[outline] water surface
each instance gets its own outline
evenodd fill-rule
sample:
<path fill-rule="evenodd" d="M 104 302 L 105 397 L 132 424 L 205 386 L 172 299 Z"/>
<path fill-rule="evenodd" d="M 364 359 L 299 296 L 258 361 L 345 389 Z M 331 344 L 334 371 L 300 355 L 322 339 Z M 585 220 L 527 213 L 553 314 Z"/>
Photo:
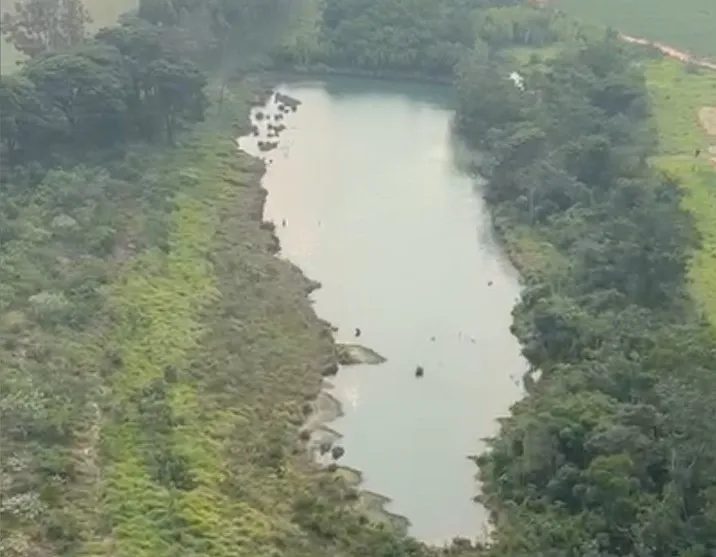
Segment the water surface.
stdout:
<path fill-rule="evenodd" d="M 276 223 L 283 254 L 324 286 L 314 294 L 316 313 L 339 328 L 336 340 L 352 342 L 356 326 L 363 331 L 359 341 L 389 358 L 385 365 L 343 368 L 332 381 L 334 395 L 343 403 L 345 415 L 330 426 L 340 432 L 346 452 L 340 463 L 362 470 L 365 488 L 392 498 L 388 510 L 410 518 L 412 535 L 438 544 L 456 536 L 477 537 L 482 531 L 486 513 L 471 500 L 477 492 L 474 464 L 466 458 L 484 449 L 481 439 L 496 432 L 496 421 L 522 393 L 517 383 L 525 369 L 516 339 L 510 334 L 511 310 L 518 295 L 517 275 L 492 239 L 487 212 L 470 179 L 456 168 L 451 151 L 449 99 L 445 90 L 413 84 L 392 84 L 356 79 L 332 79 L 326 82 L 287 84 L 279 89 L 304 101 L 298 111 L 285 118 L 289 129 L 281 135 L 281 147 L 264 155 L 271 160 L 263 185 L 269 190 L 265 216 Z M 255 153 L 255 139 L 244 138 L 241 146 Z M 422 380 L 414 376 L 418 364 L 426 370 Z"/>

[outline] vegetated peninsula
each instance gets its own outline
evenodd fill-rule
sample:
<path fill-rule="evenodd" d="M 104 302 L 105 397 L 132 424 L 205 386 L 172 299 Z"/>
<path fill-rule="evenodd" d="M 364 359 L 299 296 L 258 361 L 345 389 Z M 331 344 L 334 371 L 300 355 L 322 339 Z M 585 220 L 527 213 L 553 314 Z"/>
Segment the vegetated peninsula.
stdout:
<path fill-rule="evenodd" d="M 31 59 L 0 81 L 2 180 L 0 184 L 0 389 L 2 466 L 1 553 L 10 556 L 336 556 L 424 556 L 442 553 L 505 556 L 710 556 L 716 547 L 716 426 L 707 418 L 716 412 L 716 339 L 692 293 L 690 263 L 700 240 L 679 175 L 654 166 L 668 132 L 655 104 L 654 81 L 643 73 L 660 54 L 622 42 L 616 33 L 573 21 L 564 14 L 510 0 L 235 0 L 190 2 L 147 0 L 117 25 L 87 37 L 77 0 L 26 0 L 53 10 L 29 10 L 2 30 Z M 509 411 L 488 453 L 477 458 L 485 503 L 493 518 L 492 543 L 485 548 L 459 539 L 448 549 L 428 547 L 364 515 L 355 489 L 308 459 L 299 436 L 326 369 L 336 358 L 329 327 L 315 316 L 306 296 L 312 285 L 295 268 L 278 258 L 271 226 L 262 222 L 261 163 L 236 151 L 234 136 L 249 132 L 248 108 L 266 92 L 258 76 L 263 69 L 373 73 L 453 82 L 457 105 L 454 129 L 476 150 L 475 169 L 489 179 L 483 190 L 501 240 L 522 273 L 524 288 L 512 326 L 535 373 L 527 378 L 529 394 Z M 523 75 L 523 89 L 507 78 L 513 70 Z"/>

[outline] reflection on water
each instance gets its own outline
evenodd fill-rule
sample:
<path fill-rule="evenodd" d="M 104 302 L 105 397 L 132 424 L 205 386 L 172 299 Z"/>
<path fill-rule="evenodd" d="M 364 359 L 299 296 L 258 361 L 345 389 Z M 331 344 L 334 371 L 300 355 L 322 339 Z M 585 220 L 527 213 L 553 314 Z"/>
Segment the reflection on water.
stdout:
<path fill-rule="evenodd" d="M 492 241 L 488 216 L 471 180 L 456 168 L 452 154 L 448 100 L 441 88 L 364 80 L 334 79 L 330 81 L 287 85 L 282 90 L 304 102 L 296 113 L 286 116 L 287 131 L 281 135 L 281 147 L 265 155 L 272 160 L 263 183 L 269 192 L 265 216 L 276 223 L 283 254 L 324 286 L 313 294 L 318 314 L 338 327 L 337 341 L 353 343 L 356 326 L 363 332 L 358 340 L 388 358 L 384 365 L 344 367 L 332 381 L 332 393 L 344 404 L 344 415 L 330 426 L 341 433 L 346 453 L 341 463 L 364 471 L 365 488 L 393 498 L 388 510 L 409 517 L 413 534 L 426 541 L 441 542 L 456 536 L 476 537 L 482 530 L 486 513 L 471 500 L 477 491 L 474 464 L 465 457 L 485 448 L 481 439 L 495 433 L 496 421 L 521 394 L 517 379 L 526 370 L 516 340 L 510 335 L 511 309 L 518 294 L 517 275 Z M 424 366 L 424 378 L 415 378 L 417 365 Z M 251 151 L 251 140 L 245 139 L 242 146 Z"/>

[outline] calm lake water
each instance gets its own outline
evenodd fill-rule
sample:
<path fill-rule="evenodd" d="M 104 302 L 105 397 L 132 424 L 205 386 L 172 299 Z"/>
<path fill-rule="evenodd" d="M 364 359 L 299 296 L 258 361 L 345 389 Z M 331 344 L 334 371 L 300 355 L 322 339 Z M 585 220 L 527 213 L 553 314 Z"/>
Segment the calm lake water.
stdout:
<path fill-rule="evenodd" d="M 271 162 L 263 182 L 269 193 L 265 216 L 276 223 L 283 254 L 324 286 L 313 294 L 317 314 L 338 327 L 338 342 L 355 342 L 354 328 L 363 330 L 359 341 L 389 359 L 383 365 L 343 368 L 332 381 L 332 393 L 343 403 L 345 415 L 330 425 L 342 434 L 346 453 L 340 462 L 364 472 L 364 488 L 392 498 L 387 510 L 407 517 L 412 522 L 411 533 L 422 540 L 440 543 L 457 536 L 474 538 L 482 534 L 486 518 L 483 510 L 471 500 L 477 492 L 476 467 L 467 457 L 484 449 L 483 438 L 496 432 L 496 421 L 522 393 L 518 382 L 526 367 L 516 340 L 510 333 L 511 311 L 519 292 L 517 274 L 492 240 L 488 214 L 471 180 L 456 168 L 451 150 L 449 97 L 445 89 L 344 78 L 284 85 L 278 89 L 303 101 L 297 112 L 289 114 L 279 148 L 264 155 Z M 256 153 L 255 138 L 243 138 L 241 147 Z M 426 370 L 422 380 L 414 377 L 417 364 Z"/>

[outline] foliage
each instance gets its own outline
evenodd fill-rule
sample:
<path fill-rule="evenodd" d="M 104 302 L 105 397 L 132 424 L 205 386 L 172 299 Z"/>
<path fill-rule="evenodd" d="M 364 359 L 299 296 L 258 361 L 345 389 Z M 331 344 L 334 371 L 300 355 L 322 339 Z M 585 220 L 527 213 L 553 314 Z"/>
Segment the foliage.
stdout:
<path fill-rule="evenodd" d="M 488 452 L 479 459 L 485 501 L 496 522 L 494 555 L 637 555 L 707 554 L 715 549 L 713 445 L 689 408 L 690 395 L 712 413 L 716 387 L 710 371 L 716 364 L 713 339 L 686 296 L 689 253 L 698 246 L 676 182 L 648 165 L 655 149 L 646 83 L 627 48 L 609 34 L 599 40 L 566 47 L 548 60 L 537 59 L 523 66 L 524 91 L 505 78 L 504 69 L 478 50 L 459 67 L 457 129 L 484 154 L 481 170 L 490 176 L 484 194 L 493 207 L 501 229 L 528 226 L 562 256 L 568 265 L 545 272 L 519 253 L 516 260 L 524 264 L 525 288 L 515 312 L 514 331 L 523 343 L 523 353 L 540 378 L 531 384 L 529 396 L 514 407 Z"/>
<path fill-rule="evenodd" d="M 694 253 L 690 269 L 693 293 L 698 301 L 703 304 L 704 311 L 712 324 L 716 324 L 716 281 L 716 273 L 713 267 L 713 257 L 716 252 L 716 232 L 713 227 L 715 209 L 714 190 L 716 176 L 709 149 L 716 139 L 708 136 L 699 118 L 699 113 L 702 108 L 713 105 L 716 98 L 716 77 L 712 72 L 694 69 L 669 59 L 649 60 L 645 72 L 659 137 L 659 153 L 653 160 L 655 165 L 679 179 L 685 193 L 684 207 L 693 213 L 697 227 L 703 238 L 701 247 Z M 698 150 L 702 152 L 696 159 L 694 154 Z"/>
<path fill-rule="evenodd" d="M 246 119 L 248 90 L 234 89 L 225 94 L 223 111 L 190 134 L 180 137 L 176 149 L 134 152 L 99 169 L 78 167 L 48 172 L 40 183 L 22 182 L 19 172 L 4 188 L 0 308 L 3 329 L 1 397 L 3 447 L 14 459 L 3 459 L 4 499 L 1 511 L 5 531 L 3 554 L 25 555 L 38 550 L 49 554 L 142 555 L 348 555 L 386 553 L 402 557 L 425 555 L 427 550 L 362 516 L 342 479 L 314 468 L 299 440 L 298 430 L 305 417 L 305 403 L 321 389 L 321 369 L 334 355 L 326 325 L 317 319 L 306 296 L 308 283 L 295 267 L 274 257 L 274 238 L 261 223 L 262 192 L 258 181 L 263 168 L 248 156 L 238 154 L 229 133 L 235 116 Z"/>
<path fill-rule="evenodd" d="M 14 13 L 3 13 L 0 31 L 19 52 L 31 57 L 77 45 L 84 41 L 86 34 L 86 28 L 91 19 L 81 0 L 26 0 L 22 2 L 15 2 Z"/>
<path fill-rule="evenodd" d="M 285 48 L 276 55 L 283 62 L 320 62 L 339 68 L 352 68 L 373 71 L 391 70 L 406 73 L 419 73 L 431 76 L 449 76 L 462 53 L 474 43 L 473 9 L 481 4 L 480 0 L 452 0 L 438 3 L 427 0 L 380 0 L 372 1 L 350 0 L 325 0 L 317 28 L 318 38 L 315 52 L 293 51 Z"/>
<path fill-rule="evenodd" d="M 22 71 L 0 80 L 0 110 L 3 115 L 3 145 L 11 162 L 15 163 L 45 158 L 50 154 L 79 148 L 109 146 L 137 138 L 150 139 L 162 133 L 171 143 L 182 122 L 202 121 L 206 102 L 205 92 L 206 78 L 192 63 L 163 48 L 157 30 L 151 26 L 130 22 L 117 30 L 101 32 L 95 40 L 67 51 L 45 55 L 28 63 Z"/>
<path fill-rule="evenodd" d="M 491 179 L 483 189 L 498 228 L 523 272 L 524 289 L 512 327 L 533 370 L 528 396 L 513 407 L 486 454 L 477 459 L 484 484 L 483 499 L 494 519 L 494 545 L 484 550 L 459 541 L 444 554 L 511 556 L 708 555 L 716 550 L 716 430 L 704 417 L 716 411 L 716 353 L 712 331 L 703 323 L 688 294 L 689 257 L 700 245 L 684 206 L 695 209 L 701 230 L 706 230 L 709 173 L 689 198 L 675 179 L 685 159 L 670 124 L 688 113 L 666 115 L 663 91 L 645 88 L 663 68 L 618 42 L 614 34 L 585 29 L 560 15 L 507 0 L 327 0 L 321 2 L 144 0 L 137 15 L 73 47 L 37 55 L 19 74 L 0 79 L 3 169 L 0 185 L 0 394 L 2 464 L 3 555 L 234 556 L 358 556 L 425 557 L 439 553 L 366 518 L 342 477 L 315 469 L 297 439 L 306 403 L 319 391 L 322 367 L 334 357 L 329 332 L 314 314 L 305 295 L 309 285 L 294 267 L 274 257 L 275 240 L 261 221 L 260 165 L 235 151 L 230 124 L 238 118 L 246 132 L 247 84 L 225 91 L 219 115 L 207 104 L 206 77 L 197 64 L 226 74 L 225 60 L 235 44 L 242 44 L 243 62 L 268 48 L 296 13 L 301 17 L 276 58 L 281 61 L 456 79 L 456 131 L 481 152 L 479 169 Z M 659 153 L 652 108 L 662 149 L 673 157 L 656 159 L 673 172 L 661 174 L 650 164 Z M 523 90 L 507 78 L 518 63 L 524 79 Z M 515 59 L 515 48 L 549 53 Z M 702 137 L 684 123 L 683 131 L 697 146 Z M 161 136 L 174 148 L 156 145 Z"/>
<path fill-rule="evenodd" d="M 204 74 L 171 46 L 172 34 L 151 23 L 132 18 L 69 50 L 36 57 L 25 70 L 1 81 L 3 152 L 15 165 L 3 167 L 0 212 L 0 394 L 3 499 L 0 511 L 4 534 L 0 546 L 3 555 L 208 555 L 346 555 L 389 554 L 398 557 L 426 556 L 429 550 L 363 515 L 352 489 L 337 475 L 316 469 L 299 440 L 299 427 L 322 382 L 321 369 L 335 357 L 330 335 L 305 296 L 310 286 L 295 267 L 274 257 L 276 241 L 260 220 L 264 194 L 258 183 L 263 167 L 236 151 L 233 133 L 248 133 L 248 99 L 256 94 L 245 84 L 223 92 L 221 112 L 188 133 L 178 133 L 179 123 L 200 120 L 207 112 Z M 164 125 L 172 150 L 152 141 Z"/>

